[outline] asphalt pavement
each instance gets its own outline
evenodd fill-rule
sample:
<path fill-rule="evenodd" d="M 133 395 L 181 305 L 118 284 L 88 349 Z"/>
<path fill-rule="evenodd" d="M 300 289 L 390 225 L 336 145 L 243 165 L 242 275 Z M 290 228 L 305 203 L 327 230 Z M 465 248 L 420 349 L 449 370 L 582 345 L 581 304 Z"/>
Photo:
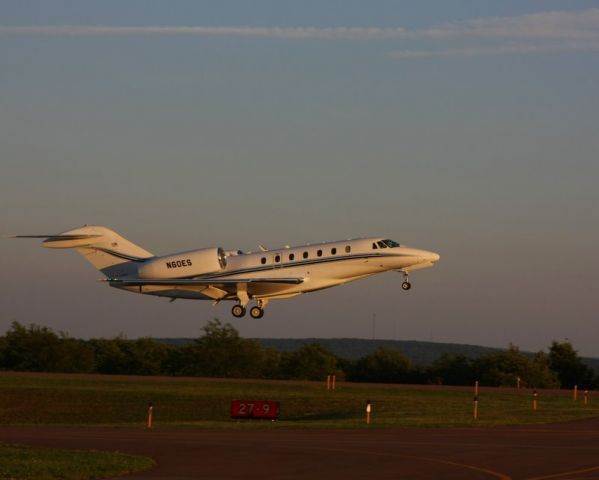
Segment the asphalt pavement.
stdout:
<path fill-rule="evenodd" d="M 145 455 L 156 459 L 157 466 L 149 471 L 124 477 L 130 479 L 261 479 L 345 479 L 477 479 L 580 480 L 599 479 L 599 419 L 551 425 L 485 428 L 394 429 L 326 430 L 262 429 L 234 429 L 216 430 L 194 429 L 89 428 L 85 427 L 28 427 L 0 426 L 0 441 L 58 448 L 95 449 Z"/>

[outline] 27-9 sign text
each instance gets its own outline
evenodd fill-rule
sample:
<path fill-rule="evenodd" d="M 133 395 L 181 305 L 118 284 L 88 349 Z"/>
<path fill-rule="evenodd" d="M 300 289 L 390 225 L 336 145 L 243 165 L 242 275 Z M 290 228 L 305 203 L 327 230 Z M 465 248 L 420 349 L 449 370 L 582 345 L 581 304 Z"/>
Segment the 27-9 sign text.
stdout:
<path fill-rule="evenodd" d="M 279 416 L 279 402 L 275 401 L 257 401 L 233 400 L 231 403 L 231 417 L 235 419 L 260 419 L 277 420 Z"/>

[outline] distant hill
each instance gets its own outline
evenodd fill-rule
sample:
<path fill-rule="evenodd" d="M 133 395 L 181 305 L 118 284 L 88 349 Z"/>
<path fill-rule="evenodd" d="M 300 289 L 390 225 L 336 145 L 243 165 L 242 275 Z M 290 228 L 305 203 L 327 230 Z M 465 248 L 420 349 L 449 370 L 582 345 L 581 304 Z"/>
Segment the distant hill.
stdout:
<path fill-rule="evenodd" d="M 476 358 L 493 352 L 504 351 L 504 349 L 464 344 L 442 343 L 422 341 L 390 340 L 376 340 L 345 338 L 305 338 L 299 339 L 291 338 L 285 339 L 263 338 L 255 338 L 263 347 L 283 352 L 296 350 L 306 344 L 317 343 L 327 350 L 342 358 L 354 361 L 371 353 L 381 347 L 397 349 L 404 353 L 414 364 L 426 366 L 431 364 L 443 353 L 462 354 L 470 358 Z M 171 339 L 156 339 L 163 342 L 178 345 L 189 343 L 193 339 L 179 338 Z M 586 364 L 592 368 L 599 369 L 599 358 L 583 358 Z"/>
<path fill-rule="evenodd" d="M 471 358 L 475 358 L 494 351 L 501 351 L 501 349 L 469 345 L 430 342 L 420 341 L 355 339 L 350 338 L 328 339 L 311 338 L 299 339 L 279 339 L 257 338 L 256 340 L 265 347 L 280 351 L 290 351 L 295 350 L 306 344 L 317 343 L 327 350 L 342 358 L 354 361 L 371 353 L 381 347 L 400 350 L 414 363 L 420 365 L 430 365 L 443 353 L 463 354 Z"/>

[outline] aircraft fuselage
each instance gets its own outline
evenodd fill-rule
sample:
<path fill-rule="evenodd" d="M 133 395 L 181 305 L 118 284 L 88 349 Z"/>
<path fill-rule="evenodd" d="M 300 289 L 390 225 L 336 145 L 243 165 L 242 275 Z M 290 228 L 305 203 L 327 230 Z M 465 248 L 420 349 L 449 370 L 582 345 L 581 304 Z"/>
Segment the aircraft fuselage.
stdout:
<path fill-rule="evenodd" d="M 160 256 L 156 256 L 106 227 L 86 225 L 60 234 L 44 235 L 20 235 L 16 238 L 44 238 L 43 246 L 55 249 L 74 249 L 105 275 L 109 286 L 137 293 L 172 298 L 212 300 L 217 303 L 223 300 L 234 300 L 238 302 L 232 309 L 233 316 L 240 317 L 244 315 L 246 305 L 253 300 L 258 304 L 249 310 L 252 317 L 261 318 L 270 299 L 289 298 L 300 294 L 332 287 L 387 271 L 396 270 L 404 274 L 403 290 L 411 289 L 407 274 L 415 270 L 432 267 L 439 259 L 439 255 L 433 252 L 407 247 L 389 239 L 374 237 L 304 245 L 267 250 L 263 248 L 258 252 L 227 251 L 219 247 L 206 248 Z"/>

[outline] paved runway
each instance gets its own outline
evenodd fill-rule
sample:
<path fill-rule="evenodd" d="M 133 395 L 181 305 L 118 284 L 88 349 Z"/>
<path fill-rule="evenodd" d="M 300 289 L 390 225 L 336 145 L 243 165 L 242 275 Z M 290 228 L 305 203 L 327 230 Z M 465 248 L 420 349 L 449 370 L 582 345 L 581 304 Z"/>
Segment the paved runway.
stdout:
<path fill-rule="evenodd" d="M 151 471 L 126 477 L 130 479 L 377 479 L 509 479 L 550 480 L 599 479 L 599 419 L 554 425 L 468 429 L 288 430 L 223 430 L 167 429 L 148 430 L 125 428 L 15 427 L 0 426 L 0 441 L 63 448 L 95 449 L 140 454 L 153 457 L 159 465 Z"/>

